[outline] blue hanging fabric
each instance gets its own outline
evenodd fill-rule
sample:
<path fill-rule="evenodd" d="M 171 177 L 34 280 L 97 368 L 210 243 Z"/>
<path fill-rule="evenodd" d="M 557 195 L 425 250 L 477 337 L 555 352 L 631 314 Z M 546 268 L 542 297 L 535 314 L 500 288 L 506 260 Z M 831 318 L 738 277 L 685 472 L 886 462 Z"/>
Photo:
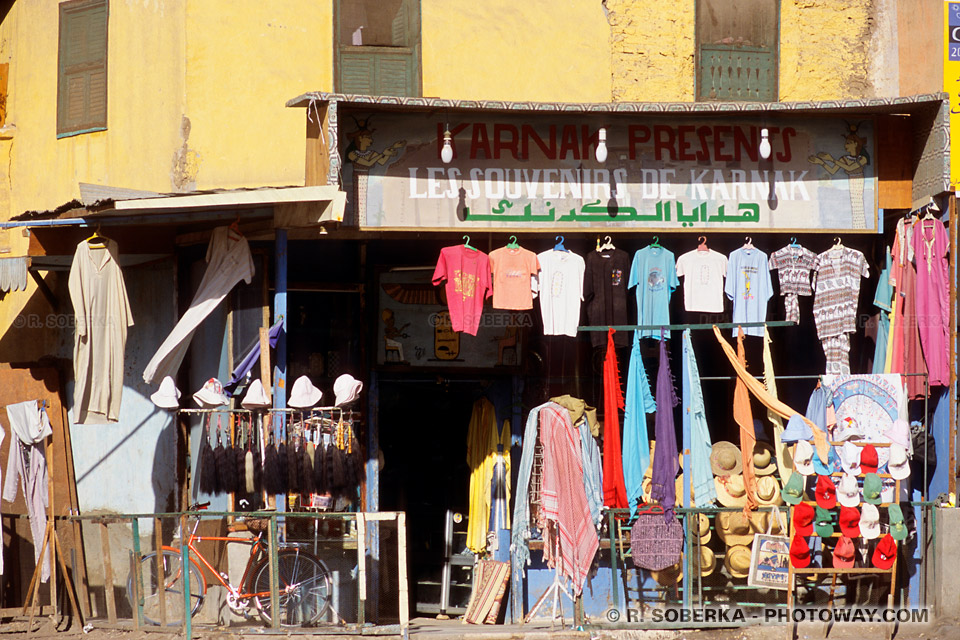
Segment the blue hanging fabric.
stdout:
<path fill-rule="evenodd" d="M 638 501 L 643 494 L 642 487 L 643 476 L 650 464 L 650 447 L 645 414 L 656 412 L 656 403 L 652 395 L 640 352 L 639 335 L 634 331 L 633 345 L 628 370 L 623 429 L 622 457 L 624 481 L 632 519 L 636 514 Z"/>
<path fill-rule="evenodd" d="M 694 504 L 699 507 L 708 506 L 716 501 L 717 495 L 710 462 L 712 443 L 707 423 L 698 367 L 692 346 L 691 333 L 689 329 L 683 331 L 683 348 L 686 365 L 684 371 L 686 378 L 683 385 L 684 395 L 683 408 L 689 414 L 691 448 L 690 459 L 691 485 L 693 490 Z"/>

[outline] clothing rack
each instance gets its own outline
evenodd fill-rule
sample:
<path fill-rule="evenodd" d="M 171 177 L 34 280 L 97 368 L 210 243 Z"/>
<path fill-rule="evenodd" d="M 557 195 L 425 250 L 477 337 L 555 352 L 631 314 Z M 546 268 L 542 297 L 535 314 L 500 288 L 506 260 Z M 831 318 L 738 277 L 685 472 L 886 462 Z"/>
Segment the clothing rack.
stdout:
<path fill-rule="evenodd" d="M 767 321 L 765 322 L 720 323 L 688 324 L 664 324 L 642 325 L 592 325 L 578 326 L 578 331 L 606 331 L 611 328 L 617 331 L 630 331 L 639 330 L 644 331 L 667 330 L 675 331 L 692 330 L 708 330 L 714 327 L 722 329 L 730 329 L 740 327 L 776 327 L 797 326 L 794 321 Z"/>

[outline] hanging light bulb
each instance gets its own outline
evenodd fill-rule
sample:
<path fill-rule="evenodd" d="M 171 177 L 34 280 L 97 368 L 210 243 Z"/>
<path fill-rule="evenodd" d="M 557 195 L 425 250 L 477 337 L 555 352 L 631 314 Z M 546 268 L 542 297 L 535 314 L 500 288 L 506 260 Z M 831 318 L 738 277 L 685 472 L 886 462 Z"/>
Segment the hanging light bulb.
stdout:
<path fill-rule="evenodd" d="M 596 149 L 595 155 L 597 162 L 602 163 L 606 161 L 608 154 L 606 143 L 606 128 L 600 127 L 598 134 L 599 140 Z"/>
<path fill-rule="evenodd" d="M 770 158 L 772 150 L 768 135 L 769 133 L 767 128 L 761 128 L 761 141 L 759 145 L 759 153 L 761 158 L 765 160 Z"/>
<path fill-rule="evenodd" d="M 453 160 L 452 138 L 451 133 L 447 127 L 443 134 L 443 145 L 441 151 L 441 159 L 444 164 L 448 164 Z"/>

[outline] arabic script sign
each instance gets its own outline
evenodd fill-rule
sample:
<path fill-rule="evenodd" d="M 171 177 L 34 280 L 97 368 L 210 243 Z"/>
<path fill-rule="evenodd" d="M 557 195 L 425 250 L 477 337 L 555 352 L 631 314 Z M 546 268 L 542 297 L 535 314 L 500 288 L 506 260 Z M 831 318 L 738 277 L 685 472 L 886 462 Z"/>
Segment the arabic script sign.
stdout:
<path fill-rule="evenodd" d="M 364 114 L 341 119 L 343 178 L 356 223 L 362 227 L 447 229 L 522 228 L 549 230 L 632 227 L 648 229 L 852 230 L 877 231 L 877 217 L 873 122 L 822 118 L 782 118 L 769 126 L 770 158 L 760 158 L 761 127 L 746 121 L 727 118 L 642 118 L 612 114 L 603 117 L 607 132 L 608 160 L 601 164 L 594 158 L 601 124 L 594 114 L 590 124 L 563 114 L 490 117 L 483 116 L 449 123 L 455 158 L 447 165 L 440 160 L 445 123 L 432 115 Z"/>

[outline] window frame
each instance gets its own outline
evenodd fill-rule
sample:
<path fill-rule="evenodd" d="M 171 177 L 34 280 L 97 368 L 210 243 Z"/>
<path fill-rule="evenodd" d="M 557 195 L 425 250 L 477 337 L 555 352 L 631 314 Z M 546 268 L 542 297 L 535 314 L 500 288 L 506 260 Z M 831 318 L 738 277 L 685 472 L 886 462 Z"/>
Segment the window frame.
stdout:
<path fill-rule="evenodd" d="M 109 56 L 109 19 L 110 13 L 109 0 L 67 0 L 58 4 L 59 17 L 58 24 L 57 108 L 56 134 L 59 139 L 87 133 L 106 130 L 108 122 L 109 90 L 108 60 Z M 67 88 L 69 79 L 78 75 L 77 71 L 68 72 L 66 65 L 66 40 L 69 33 L 69 22 L 79 14 L 83 14 L 102 9 L 105 13 L 103 25 L 103 57 L 99 60 L 82 63 L 88 68 L 82 69 L 78 73 L 103 72 L 103 101 L 102 117 L 94 118 L 88 113 L 84 121 L 78 123 L 68 122 L 67 115 L 69 98 Z M 91 101 L 89 85 L 84 100 L 84 110 L 89 112 Z"/>
<path fill-rule="evenodd" d="M 373 45 L 354 46 L 341 43 L 341 3 L 349 0 L 333 0 L 333 24 L 334 70 L 333 80 L 335 93 L 357 93 L 353 91 L 344 91 L 341 78 L 344 68 L 342 58 L 343 54 L 354 54 L 363 53 L 372 56 L 377 62 L 395 60 L 405 55 L 410 57 L 415 68 L 410 79 L 412 83 L 406 95 L 396 97 L 422 97 L 422 9 L 420 0 L 407 0 L 415 14 L 413 18 L 416 24 L 416 41 L 412 46 L 404 47 Z M 373 95 L 395 95 L 378 93 L 375 79 Z"/>
<path fill-rule="evenodd" d="M 764 100 L 753 100 L 742 98 L 713 98 L 699 95 L 702 88 L 701 78 L 702 70 L 702 45 L 700 34 L 701 4 L 704 0 L 695 0 L 694 7 L 694 31 L 695 49 L 694 72 L 694 102 L 768 102 Z M 775 25 L 774 40 L 770 48 L 773 59 L 772 101 L 769 102 L 779 102 L 780 51 L 781 35 L 782 0 L 770 0 L 774 4 L 775 18 Z"/>

